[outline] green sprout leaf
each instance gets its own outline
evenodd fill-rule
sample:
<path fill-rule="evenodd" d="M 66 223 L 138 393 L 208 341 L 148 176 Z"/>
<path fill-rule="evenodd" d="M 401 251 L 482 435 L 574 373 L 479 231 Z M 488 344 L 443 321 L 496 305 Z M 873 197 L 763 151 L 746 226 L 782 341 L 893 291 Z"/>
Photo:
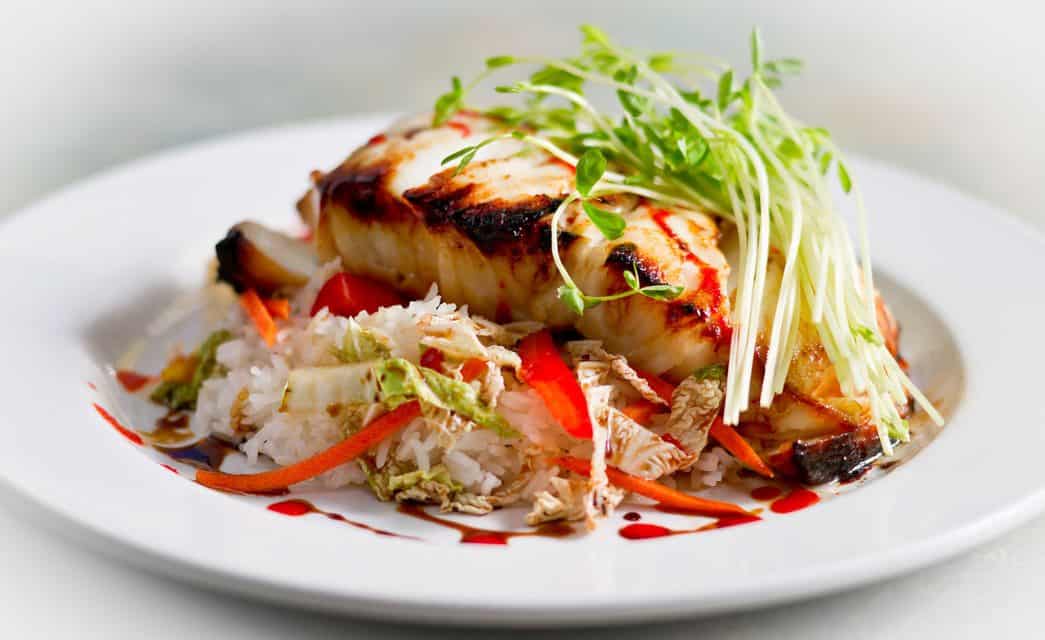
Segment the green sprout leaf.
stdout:
<path fill-rule="evenodd" d="M 802 157 L 803 151 L 799 145 L 791 138 L 785 138 L 778 147 L 778 153 L 787 158 L 798 159 Z"/>
<path fill-rule="evenodd" d="M 620 215 L 616 213 L 598 208 L 585 200 L 582 204 L 583 210 L 592 223 L 596 226 L 605 238 L 609 240 L 614 240 L 618 238 L 622 235 L 627 224 L 624 218 Z"/>
<path fill-rule="evenodd" d="M 882 345 L 882 341 L 878 334 L 875 331 L 868 327 L 863 325 L 857 325 L 852 327 L 853 334 L 868 343 L 880 346 Z"/>
<path fill-rule="evenodd" d="M 656 285 L 650 285 L 639 289 L 639 293 L 649 298 L 661 301 L 670 301 L 676 299 L 684 291 L 684 287 L 679 285 L 661 284 Z"/>
<path fill-rule="evenodd" d="M 794 58 L 784 58 L 767 62 L 763 66 L 764 69 L 775 73 L 788 74 L 792 75 L 800 73 L 803 67 L 803 63 L 800 59 Z"/>
<path fill-rule="evenodd" d="M 720 76 L 717 87 L 717 105 L 720 112 L 725 112 L 733 98 L 733 74 L 732 70 L 728 70 Z"/>
<path fill-rule="evenodd" d="M 624 271 L 622 275 L 626 283 L 632 291 L 636 291 L 637 292 L 640 286 L 639 278 L 637 274 L 637 269 L 634 271 Z"/>
<path fill-rule="evenodd" d="M 819 169 L 821 174 L 825 176 L 829 169 L 833 158 L 831 152 L 824 152 L 819 161 Z"/>
<path fill-rule="evenodd" d="M 557 291 L 559 298 L 567 307 L 578 315 L 583 315 L 586 306 L 583 294 L 577 288 L 566 285 L 561 285 Z"/>
<path fill-rule="evenodd" d="M 494 56 L 486 59 L 485 64 L 488 69 L 495 69 L 515 64 L 516 60 L 513 56 Z"/>
<path fill-rule="evenodd" d="M 692 375 L 692 377 L 699 381 L 708 380 L 724 380 L 726 376 L 726 369 L 725 365 L 716 363 L 699 368 Z"/>
<path fill-rule="evenodd" d="M 461 107 L 464 95 L 464 90 L 460 78 L 455 75 L 451 81 L 451 90 L 443 94 L 436 100 L 434 108 L 433 126 L 440 126 L 449 120 Z"/>
<path fill-rule="evenodd" d="M 652 70 L 658 72 L 663 72 L 670 71 L 674 65 L 674 55 L 667 53 L 661 53 L 650 56 L 647 63 Z"/>
<path fill-rule="evenodd" d="M 596 183 L 600 180 L 606 169 L 607 162 L 605 157 L 598 149 L 590 149 L 581 156 L 576 167 L 576 188 L 581 195 L 587 197 Z"/>
<path fill-rule="evenodd" d="M 852 181 L 849 173 L 844 163 L 840 161 L 837 164 L 838 175 L 839 181 L 843 190 L 846 194 L 850 193 L 852 189 Z"/>

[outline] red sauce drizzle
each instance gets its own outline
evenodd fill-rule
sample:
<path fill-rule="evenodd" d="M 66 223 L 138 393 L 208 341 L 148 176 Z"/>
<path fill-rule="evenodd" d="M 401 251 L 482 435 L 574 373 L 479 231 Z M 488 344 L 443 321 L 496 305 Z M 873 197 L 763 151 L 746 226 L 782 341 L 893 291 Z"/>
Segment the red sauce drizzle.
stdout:
<path fill-rule="evenodd" d="M 456 130 L 460 132 L 463 137 L 471 136 L 471 129 L 468 125 L 458 121 L 451 121 L 447 122 L 447 126 Z"/>
<path fill-rule="evenodd" d="M 784 492 L 778 487 L 770 485 L 758 487 L 752 490 L 750 494 L 753 499 L 761 501 L 770 501 L 776 499 Z"/>
<path fill-rule="evenodd" d="M 556 157 L 552 157 L 549 162 L 563 167 L 567 169 L 572 174 L 576 175 L 576 167 L 573 165 L 561 159 Z"/>
<path fill-rule="evenodd" d="M 634 522 L 641 520 L 641 515 L 636 512 L 628 512 L 623 515 L 623 519 L 627 521 Z"/>
<path fill-rule="evenodd" d="M 123 426 L 118 420 L 102 407 L 96 403 L 92 403 L 92 405 L 102 418 L 106 420 L 115 430 L 132 442 L 138 445 L 143 445 L 143 440 L 139 434 Z"/>
<path fill-rule="evenodd" d="M 636 540 L 670 536 L 675 534 L 676 531 L 659 525 L 644 523 L 635 523 L 622 527 L 619 531 L 619 535 L 630 540 Z"/>
<path fill-rule="evenodd" d="M 644 523 L 635 523 L 624 526 L 619 531 L 620 536 L 630 540 L 638 540 L 688 534 L 700 533 L 712 530 L 736 526 L 762 520 L 757 515 L 747 515 L 745 516 L 731 516 L 721 518 L 709 524 L 693 529 L 683 529 L 677 530 L 654 524 Z"/>
<path fill-rule="evenodd" d="M 370 138 L 367 143 L 368 146 L 376 145 L 385 142 L 387 139 L 387 135 L 383 134 L 378 134 Z"/>
<path fill-rule="evenodd" d="M 161 465 L 160 466 L 169 471 L 180 475 L 177 469 L 170 465 L 161 463 Z"/>
<path fill-rule="evenodd" d="M 786 495 L 772 502 L 770 508 L 773 512 L 782 514 L 789 513 L 803 509 L 816 504 L 820 499 L 819 495 L 814 492 L 804 488 L 795 488 Z"/>
<path fill-rule="evenodd" d="M 351 520 L 340 514 L 322 510 L 306 500 L 298 499 L 291 499 L 271 504 L 267 507 L 270 511 L 292 517 L 298 517 L 310 514 L 317 514 L 322 515 L 329 519 L 380 535 L 385 536 L 408 538 L 417 540 L 412 536 L 407 536 L 375 527 L 359 522 Z"/>
<path fill-rule="evenodd" d="M 155 378 L 130 370 L 120 369 L 115 372 L 115 376 L 117 380 L 125 390 L 131 393 L 135 393 L 152 382 Z"/>
<path fill-rule="evenodd" d="M 443 372 L 444 355 L 441 350 L 432 348 L 426 348 L 420 358 L 420 365 L 439 372 Z"/>
<path fill-rule="evenodd" d="M 660 228 L 667 235 L 675 241 L 677 245 L 685 254 L 687 261 L 699 267 L 701 276 L 701 284 L 698 290 L 698 300 L 708 316 L 705 327 L 705 334 L 720 343 L 728 342 L 732 336 L 732 329 L 723 313 L 723 306 L 725 299 L 725 294 L 718 280 L 718 272 L 712 267 L 706 264 L 691 251 L 688 245 L 672 228 L 668 222 L 672 214 L 664 209 L 652 209 L 651 218 Z"/>
<path fill-rule="evenodd" d="M 458 522 L 428 514 L 421 505 L 402 503 L 398 507 L 399 512 L 437 525 L 453 529 L 459 532 L 461 536 L 459 542 L 465 544 L 483 544 L 506 545 L 510 539 L 518 537 L 547 537 L 558 538 L 567 536 L 575 532 L 572 527 L 563 523 L 552 523 L 541 525 L 535 529 L 524 531 L 500 531 L 478 528 Z"/>

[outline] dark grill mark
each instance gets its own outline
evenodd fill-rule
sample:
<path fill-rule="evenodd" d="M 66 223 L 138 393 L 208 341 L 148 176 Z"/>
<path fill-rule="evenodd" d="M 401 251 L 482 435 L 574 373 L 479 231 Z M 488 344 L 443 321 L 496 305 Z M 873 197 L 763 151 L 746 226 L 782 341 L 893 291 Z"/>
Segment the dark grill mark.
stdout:
<path fill-rule="evenodd" d="M 357 170 L 340 167 L 322 178 L 317 186 L 321 195 L 321 209 L 332 203 L 337 204 L 355 215 L 363 217 L 379 217 L 385 177 L 388 171 L 386 166 L 378 165 Z"/>
<path fill-rule="evenodd" d="M 636 246 L 632 243 L 625 243 L 614 246 L 604 262 L 606 266 L 618 267 L 622 271 L 633 271 L 637 273 L 640 286 L 645 286 L 665 284 L 666 282 L 661 271 L 656 264 L 644 259 L 640 254 Z"/>
<path fill-rule="evenodd" d="M 405 199 L 420 210 L 425 222 L 429 227 L 452 226 L 471 239 L 482 252 L 491 254 L 508 243 L 520 248 L 526 253 L 540 251 L 542 243 L 546 249 L 550 235 L 546 225 L 543 232 L 539 223 L 541 219 L 553 213 L 562 200 L 545 195 L 535 195 L 519 202 L 506 202 L 498 199 L 477 203 L 471 197 L 475 186 L 469 185 L 451 190 L 434 180 L 427 185 L 403 193 Z M 564 237 L 560 240 L 568 245 L 571 239 Z"/>

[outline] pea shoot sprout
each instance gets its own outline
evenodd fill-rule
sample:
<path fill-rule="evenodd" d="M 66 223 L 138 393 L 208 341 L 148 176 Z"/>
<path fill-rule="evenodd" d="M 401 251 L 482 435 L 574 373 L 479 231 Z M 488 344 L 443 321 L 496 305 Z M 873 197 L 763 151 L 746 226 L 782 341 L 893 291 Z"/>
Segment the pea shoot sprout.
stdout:
<path fill-rule="evenodd" d="M 577 286 L 559 257 L 558 232 L 565 210 L 577 202 L 593 225 L 610 241 L 621 236 L 627 224 L 623 216 L 596 206 L 600 196 L 630 194 L 693 211 L 709 212 L 735 226 L 740 252 L 732 314 L 732 333 L 723 417 L 727 424 L 736 424 L 749 405 L 759 337 L 765 340 L 759 403 L 764 408 L 783 390 L 802 324 L 814 326 L 846 397 L 865 400 L 885 452 L 891 454 L 894 441 L 909 440 L 909 428 L 898 409 L 910 395 L 936 423 L 943 419 L 906 375 L 886 346 L 878 327 L 867 218 L 859 188 L 827 130 L 805 126 L 785 112 L 774 93 L 784 77 L 801 71 L 799 59 L 765 59 L 758 29 L 751 32 L 751 74 L 741 81 L 726 65 L 679 51 L 644 54 L 618 46 L 597 28 L 584 25 L 581 53 L 568 59 L 498 56 L 487 59 L 484 70 L 467 87 L 455 76 L 450 90 L 435 102 L 434 125 L 442 124 L 464 107 L 466 95 L 494 72 L 521 65 L 537 66 L 527 79 L 496 87 L 497 92 L 523 95 L 523 106 L 496 106 L 484 112 L 503 123 L 506 132 L 462 149 L 443 160 L 462 170 L 483 146 L 513 137 L 576 168 L 575 190 L 564 199 L 551 218 L 551 254 L 564 283 L 559 290 L 560 300 L 579 315 L 595 305 L 635 294 L 666 301 L 681 295 L 682 286 L 662 284 L 641 287 L 636 273 L 624 272 L 628 290 L 608 296 L 589 295 Z M 856 200 L 859 252 L 836 208 L 829 180 L 832 169 L 843 192 Z M 771 250 L 783 256 L 783 267 L 775 300 L 766 300 Z M 597 88 L 615 93 L 619 114 L 603 112 L 585 92 Z M 763 313 L 765 304 L 772 304 L 772 314 Z"/>

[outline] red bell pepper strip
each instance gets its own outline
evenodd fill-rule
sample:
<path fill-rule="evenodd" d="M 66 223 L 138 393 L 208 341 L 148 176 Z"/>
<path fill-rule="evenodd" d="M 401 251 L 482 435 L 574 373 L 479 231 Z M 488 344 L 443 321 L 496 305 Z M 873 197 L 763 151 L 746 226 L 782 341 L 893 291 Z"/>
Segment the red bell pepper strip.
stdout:
<path fill-rule="evenodd" d="M 364 311 L 372 313 L 382 307 L 402 304 L 402 298 L 392 289 L 386 285 L 361 277 L 341 272 L 328 279 L 319 292 L 310 312 L 312 317 L 325 307 L 334 315 L 350 317 Z"/>
<path fill-rule="evenodd" d="M 551 414 L 569 434 L 576 438 L 591 439 L 593 432 L 586 401 L 580 386 L 573 373 L 562 358 L 548 330 L 541 330 L 527 336 L 520 341 L 517 350 L 522 362 L 519 372 L 521 378 L 539 394 Z"/>

